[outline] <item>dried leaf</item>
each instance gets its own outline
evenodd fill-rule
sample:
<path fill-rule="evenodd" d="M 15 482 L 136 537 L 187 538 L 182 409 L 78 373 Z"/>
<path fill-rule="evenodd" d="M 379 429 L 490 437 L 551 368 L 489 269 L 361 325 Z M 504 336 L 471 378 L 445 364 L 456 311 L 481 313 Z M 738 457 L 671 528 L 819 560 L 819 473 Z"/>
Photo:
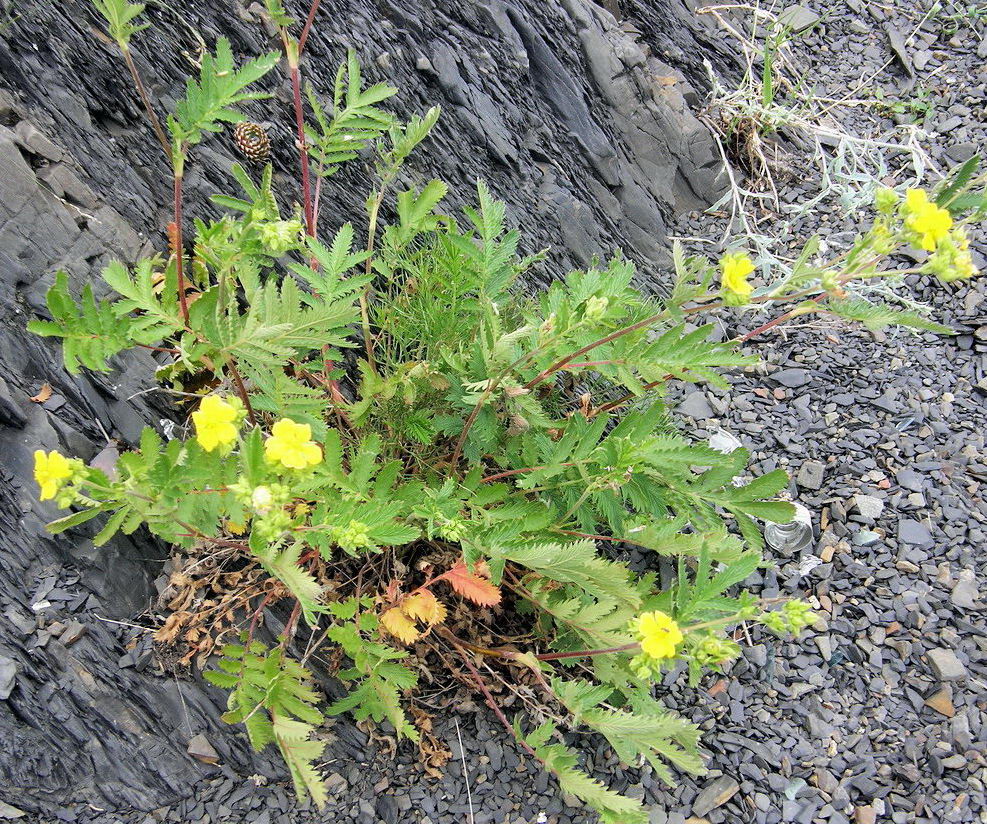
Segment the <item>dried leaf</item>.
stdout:
<path fill-rule="evenodd" d="M 477 573 L 470 573 L 464 562 L 460 561 L 444 575 L 455 591 L 463 597 L 481 606 L 493 606 L 499 603 L 501 599 L 501 593 L 498 587 L 491 584 L 489 580 L 479 575 L 481 571 L 480 565 L 477 565 Z"/>
<path fill-rule="evenodd" d="M 49 383 L 44 382 L 39 391 L 36 395 L 30 397 L 29 400 L 35 403 L 43 403 L 51 397 L 52 393 L 52 388 Z"/>
<path fill-rule="evenodd" d="M 424 622 L 431 626 L 442 623 L 445 619 L 447 614 L 446 608 L 435 596 L 431 591 L 426 589 L 407 598 L 400 605 L 405 614 L 411 618 Z"/>
<path fill-rule="evenodd" d="M 386 632 L 406 644 L 412 643 L 420 636 L 420 632 L 409 617 L 397 606 L 385 611 L 381 617 L 381 625 Z"/>
<path fill-rule="evenodd" d="M 176 638 L 186 619 L 189 617 L 187 613 L 174 612 L 167 617 L 165 624 L 154 633 L 154 641 L 161 643 L 170 643 Z"/>
<path fill-rule="evenodd" d="M 416 705 L 410 705 L 409 710 L 414 719 L 415 725 L 419 730 L 420 736 L 418 744 L 419 748 L 420 761 L 426 772 L 434 778 L 443 778 L 441 768 L 451 759 L 452 753 L 444 742 L 434 736 L 432 732 L 432 718 Z"/>

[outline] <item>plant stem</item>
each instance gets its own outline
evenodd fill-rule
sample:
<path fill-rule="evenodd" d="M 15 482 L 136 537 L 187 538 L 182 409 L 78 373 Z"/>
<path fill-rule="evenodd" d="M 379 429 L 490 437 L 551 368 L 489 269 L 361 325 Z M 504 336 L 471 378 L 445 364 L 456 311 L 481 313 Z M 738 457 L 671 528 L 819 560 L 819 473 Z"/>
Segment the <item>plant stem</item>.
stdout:
<path fill-rule="evenodd" d="M 569 536 L 614 543 L 626 544 L 643 548 L 652 549 L 652 547 L 625 537 L 607 536 L 557 528 L 553 528 L 553 531 Z"/>
<path fill-rule="evenodd" d="M 475 422 L 486 400 L 497 388 L 505 377 L 513 370 L 534 357 L 542 347 L 538 347 L 517 359 L 498 375 L 498 377 L 491 381 L 480 397 L 464 424 L 463 429 L 457 442 L 450 462 L 453 466 L 457 464 L 468 434 Z"/>
<path fill-rule="evenodd" d="M 129 48 L 124 42 L 120 47 L 126 64 L 131 75 L 153 130 L 167 158 L 171 161 L 171 149 L 168 139 L 160 122 L 154 110 L 150 97 L 136 66 Z"/>
<path fill-rule="evenodd" d="M 580 462 L 565 462 L 555 465 L 547 465 L 528 467 L 508 470 L 485 477 L 480 480 L 480 483 L 488 483 L 518 474 L 526 473 L 556 467 L 564 467 L 573 466 Z"/>
<path fill-rule="evenodd" d="M 138 343 L 137 342 L 136 346 L 152 351 L 163 352 L 171 354 L 179 354 L 180 350 L 169 347 L 162 347 Z"/>
<path fill-rule="evenodd" d="M 286 625 L 281 635 L 282 639 L 281 644 L 283 648 L 290 642 L 294 634 L 297 623 L 301 610 L 301 601 L 296 599 L 292 612 Z"/>
<path fill-rule="evenodd" d="M 592 361 L 569 363 L 563 368 L 575 369 L 578 368 L 585 368 L 610 365 L 622 365 L 626 364 L 626 361 L 619 360 L 605 360 L 601 361 Z"/>
<path fill-rule="evenodd" d="M 319 221 L 320 205 L 320 201 L 323 178 L 318 170 L 316 173 L 316 182 L 313 203 L 313 225 L 317 234 Z M 318 264 L 317 259 L 314 263 Z"/>
<path fill-rule="evenodd" d="M 306 232 L 311 238 L 316 236 L 315 230 L 308 154 L 304 123 L 304 113 L 301 94 L 300 72 L 297 55 L 293 56 L 286 38 L 285 46 L 289 61 L 289 73 L 292 89 L 296 126 L 296 131 L 301 171 L 301 183 Z"/>
<path fill-rule="evenodd" d="M 313 25 L 315 17 L 319 8 L 321 0 L 314 0 L 311 4 L 309 12 L 298 41 L 298 51 L 299 57 L 303 53 L 306 42 Z"/>
<path fill-rule="evenodd" d="M 262 600 L 254 612 L 249 627 L 247 639 L 245 646 L 248 648 L 252 642 L 256 626 L 262 614 L 264 609 L 271 600 L 271 593 L 267 593 Z"/>
<path fill-rule="evenodd" d="M 579 349 L 551 365 L 534 378 L 525 384 L 524 388 L 528 390 L 532 389 L 555 372 L 563 368 L 582 355 L 600 346 L 613 341 L 625 335 L 647 327 L 662 319 L 668 313 L 665 310 L 636 323 L 622 328 Z"/>
<path fill-rule="evenodd" d="M 636 397 L 636 393 L 628 393 L 620 398 L 604 405 L 597 410 L 595 414 L 605 413 L 611 411 Z M 673 377 L 670 373 L 659 379 L 646 384 L 642 387 L 642 391 L 648 391 L 660 385 Z"/>
<path fill-rule="evenodd" d="M 370 206 L 368 214 L 368 222 L 367 257 L 365 265 L 365 273 L 368 277 L 372 271 L 372 257 L 375 247 L 375 239 L 378 219 L 386 188 L 390 181 L 390 171 L 382 177 L 380 186 Z M 368 298 L 371 286 L 367 284 L 359 298 L 362 326 L 368 363 L 371 369 L 376 373 L 376 366 L 373 351 L 373 340 L 370 327 Z"/>
<path fill-rule="evenodd" d="M 638 642 L 613 647 L 597 649 L 543 654 L 533 656 L 540 661 L 545 661 L 558 660 L 579 657 L 586 657 L 596 655 L 629 651 L 641 647 Z"/>
<path fill-rule="evenodd" d="M 244 383 L 241 376 L 232 359 L 230 359 L 226 365 L 234 382 L 239 396 L 244 404 L 250 423 L 255 426 L 258 423 L 253 409 Z"/>
<path fill-rule="evenodd" d="M 519 744 L 532 756 L 537 758 L 535 750 L 525 741 L 517 736 L 516 732 L 496 702 L 475 666 L 463 648 L 455 640 L 450 637 L 452 643 L 463 659 L 471 675 L 474 682 L 485 698 L 488 705 L 493 711 L 504 727 L 517 739 Z"/>
<path fill-rule="evenodd" d="M 807 313 L 799 305 L 771 320 L 751 331 L 734 339 L 737 343 L 743 343 L 797 315 Z M 823 293 L 812 298 L 813 301 L 818 302 L 828 296 L 828 293 Z"/>
<path fill-rule="evenodd" d="M 183 322 L 187 327 L 189 324 L 189 315 L 187 299 L 185 291 L 186 286 L 183 269 L 182 201 L 182 191 L 183 173 L 176 167 L 174 177 L 173 215 L 174 229 L 174 240 L 176 263 L 177 285 L 179 301 Z"/>

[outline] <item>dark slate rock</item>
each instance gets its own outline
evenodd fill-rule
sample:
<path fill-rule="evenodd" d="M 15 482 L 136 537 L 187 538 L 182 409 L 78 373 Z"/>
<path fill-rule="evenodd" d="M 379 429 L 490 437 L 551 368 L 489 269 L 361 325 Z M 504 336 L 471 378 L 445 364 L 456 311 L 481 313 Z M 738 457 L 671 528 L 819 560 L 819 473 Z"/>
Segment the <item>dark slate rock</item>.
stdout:
<path fill-rule="evenodd" d="M 932 546 L 933 540 L 930 530 L 925 525 L 912 519 L 903 518 L 899 520 L 897 536 L 899 541 L 906 544 L 923 547 Z"/>

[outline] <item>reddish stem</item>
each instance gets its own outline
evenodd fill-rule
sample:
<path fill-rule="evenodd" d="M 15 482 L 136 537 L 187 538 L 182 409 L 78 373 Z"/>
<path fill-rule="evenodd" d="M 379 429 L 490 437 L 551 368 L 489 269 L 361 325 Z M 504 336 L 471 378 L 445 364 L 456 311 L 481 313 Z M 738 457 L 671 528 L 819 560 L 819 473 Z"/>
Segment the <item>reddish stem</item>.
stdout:
<path fill-rule="evenodd" d="M 743 335 L 736 338 L 736 342 L 745 342 L 758 335 L 778 325 L 796 315 L 804 313 L 805 309 L 800 312 L 798 306 L 787 312 Z M 818 302 L 827 297 L 829 293 L 823 293 L 812 298 L 813 301 Z"/>
<path fill-rule="evenodd" d="M 620 398 L 604 405 L 597 410 L 595 414 L 609 412 L 638 396 L 633 393 L 628 393 Z M 670 373 L 657 380 L 647 383 L 642 387 L 642 391 L 647 391 L 656 387 L 673 377 Z"/>
<path fill-rule="evenodd" d="M 154 110 L 150 97 L 136 66 L 128 46 L 123 44 L 121 48 L 124 59 L 139 95 L 153 130 L 167 158 L 171 160 L 171 149 L 168 139 L 160 122 Z"/>
<path fill-rule="evenodd" d="M 561 534 L 593 540 L 597 540 L 615 543 L 619 543 L 646 548 L 651 548 L 646 545 L 627 538 L 587 533 L 577 531 L 561 529 L 556 529 L 555 531 Z"/>
<path fill-rule="evenodd" d="M 579 657 L 586 657 L 596 655 L 629 651 L 637 648 L 641 645 L 635 641 L 634 643 L 613 647 L 597 649 L 543 654 L 534 656 L 537 660 L 544 661 L 558 660 Z"/>
<path fill-rule="evenodd" d="M 554 466 L 559 466 L 563 467 L 577 465 L 573 462 L 566 462 L 556 465 L 548 465 L 528 467 L 504 471 L 481 479 L 480 483 L 487 483 L 515 475 L 550 468 Z"/>
<path fill-rule="evenodd" d="M 183 177 L 181 173 L 175 173 L 174 179 L 173 215 L 174 225 L 174 240 L 176 263 L 177 285 L 180 308 L 184 324 L 189 326 L 189 315 L 187 299 L 185 291 L 186 287 L 183 268 L 182 200 L 182 187 Z"/>
<path fill-rule="evenodd" d="M 247 636 L 246 646 L 248 649 L 253 638 L 254 632 L 259 619 L 262 614 L 264 609 L 271 599 L 273 594 L 267 593 L 256 609 L 252 617 Z"/>
<path fill-rule="evenodd" d="M 610 365 L 621 365 L 625 363 L 625 361 L 604 360 L 600 361 L 592 361 L 569 363 L 563 368 L 571 369 L 582 368 Z"/>
<path fill-rule="evenodd" d="M 455 647 L 462 657 L 471 675 L 474 682 L 485 698 L 488 705 L 494 712 L 498 719 L 507 730 L 517 739 L 519 744 L 531 755 L 537 758 L 535 750 L 525 741 L 517 736 L 516 732 L 496 702 L 475 666 L 464 649 L 457 643 L 453 641 Z"/>
<path fill-rule="evenodd" d="M 287 623 L 282 633 L 282 645 L 288 644 L 294 635 L 296 626 L 301 612 L 301 602 L 297 599 Z"/>
<path fill-rule="evenodd" d="M 320 5 L 321 0 L 313 0 L 305 23 L 298 42 L 298 51 L 299 57 L 303 53 L 306 42 L 313 25 L 316 14 Z"/>
<path fill-rule="evenodd" d="M 137 343 L 136 346 L 152 351 L 163 352 L 171 354 L 179 354 L 180 350 L 175 348 L 155 346 Z"/>
<path fill-rule="evenodd" d="M 600 346 L 613 341 L 625 335 L 650 326 L 665 316 L 667 312 L 663 311 L 634 324 L 622 328 L 577 350 L 569 355 L 557 361 L 523 386 L 529 391 L 555 372 L 563 368 L 582 355 Z"/>
<path fill-rule="evenodd" d="M 236 387 L 239 396 L 242 401 L 247 412 L 248 418 L 251 425 L 256 425 L 257 422 L 255 414 L 248 396 L 246 388 L 241 376 L 232 359 L 227 364 L 228 369 Z"/>
<path fill-rule="evenodd" d="M 304 124 L 304 115 L 301 92 L 300 71 L 298 65 L 290 65 L 289 70 L 292 88 L 296 125 L 296 130 L 301 170 L 301 181 L 306 231 L 309 236 L 315 237 L 315 233 L 309 163 L 309 159 Z"/>

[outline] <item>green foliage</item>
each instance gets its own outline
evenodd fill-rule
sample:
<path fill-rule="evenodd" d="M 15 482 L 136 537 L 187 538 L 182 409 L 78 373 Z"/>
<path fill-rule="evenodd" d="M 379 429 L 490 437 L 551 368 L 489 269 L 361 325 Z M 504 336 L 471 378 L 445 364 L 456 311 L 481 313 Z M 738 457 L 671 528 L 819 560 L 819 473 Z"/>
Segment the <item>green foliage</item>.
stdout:
<path fill-rule="evenodd" d="M 308 684 L 311 674 L 279 648 L 268 650 L 261 642 L 253 641 L 247 644 L 224 646 L 218 669 L 206 672 L 205 677 L 212 684 L 230 690 L 229 710 L 223 717 L 227 723 L 244 723 L 254 750 L 260 751 L 270 743 L 276 744 L 289 768 L 297 794 L 302 798 L 309 796 L 321 808 L 326 804 L 327 793 L 315 764 L 325 746 L 325 742 L 313 739 L 314 730 L 323 722 L 323 715 L 315 706 L 320 697 Z"/>
<path fill-rule="evenodd" d="M 63 360 L 68 372 L 78 373 L 81 367 L 103 371 L 108 369 L 106 360 L 127 348 L 161 339 L 153 330 L 141 332 L 127 316 L 120 317 L 113 302 L 105 300 L 96 301 L 91 283 L 83 287 L 80 303 L 76 303 L 69 292 L 68 275 L 60 270 L 47 294 L 46 302 L 52 317 L 52 321 L 30 320 L 27 328 L 36 335 L 60 337 L 63 343 Z"/>
<path fill-rule="evenodd" d="M 884 329 L 891 325 L 895 325 L 917 330 L 930 331 L 940 334 L 953 334 L 950 328 L 932 320 L 918 310 L 897 308 L 882 302 L 870 301 L 861 298 L 831 299 L 827 304 L 828 310 L 839 317 L 860 323 L 867 328 L 873 331 Z"/>
<path fill-rule="evenodd" d="M 244 91 L 247 87 L 260 79 L 277 64 L 279 58 L 275 52 L 247 61 L 238 69 L 234 66 L 234 59 L 229 41 L 222 36 L 217 42 L 215 55 L 205 53 L 201 61 L 199 81 L 188 78 L 185 97 L 177 105 L 174 114 L 167 119 L 173 142 L 173 164 L 179 173 L 183 167 L 186 148 L 201 141 L 205 133 L 220 131 L 224 123 L 237 123 L 245 119 L 234 107 L 245 102 L 262 99 L 271 96 L 265 93 Z"/>
<path fill-rule="evenodd" d="M 316 128 L 306 127 L 306 134 L 310 142 L 309 150 L 316 163 L 316 175 L 327 176 L 334 174 L 343 163 L 357 158 L 363 149 L 395 125 L 394 117 L 376 106 L 396 93 L 397 89 L 381 82 L 363 90 L 360 67 L 354 51 L 350 50 L 346 61 L 339 69 L 336 76 L 331 111 L 324 111 L 312 87 L 308 86 L 306 90 L 316 124 Z"/>
<path fill-rule="evenodd" d="M 522 734 L 519 726 L 515 726 L 516 736 L 534 750 L 535 756 L 556 775 L 561 791 L 571 793 L 596 810 L 605 824 L 648 824 L 648 814 L 641 802 L 613 791 L 578 768 L 578 759 L 576 753 L 561 744 L 548 742 L 556 731 L 555 725 L 548 720 L 526 736 Z"/>
<path fill-rule="evenodd" d="M 303 663 L 326 645 L 334 647 L 348 693 L 324 711 L 392 725 L 399 738 L 419 738 L 403 704 L 430 661 L 461 655 L 474 680 L 484 678 L 468 657 L 477 651 L 497 665 L 532 674 L 571 724 L 604 736 L 624 763 L 647 761 L 666 782 L 678 771 L 699 772 L 698 730 L 651 697 L 652 686 L 674 660 L 687 661 L 692 682 L 739 654 L 727 628 L 746 619 L 778 632 L 796 632 L 813 620 L 808 605 L 793 601 L 773 612 L 739 587 L 762 563 L 760 521 L 787 522 L 793 506 L 775 499 L 788 482 L 781 470 L 749 478 L 747 450 L 724 454 L 686 436 L 663 396 L 670 381 L 701 382 L 728 388 L 724 373 L 756 362 L 733 341 L 712 341 L 714 326 L 693 316 L 720 307 L 786 306 L 792 315 L 822 311 L 876 328 L 890 323 L 944 332 L 909 303 L 884 304 L 879 280 L 901 280 L 886 260 L 905 243 L 932 250 L 927 270 L 949 281 L 973 274 L 963 222 L 985 209 L 976 162 L 964 164 L 928 201 L 923 193 L 880 193 L 876 223 L 839 256 L 823 262 L 818 239 L 810 239 L 788 273 L 765 287 L 746 283 L 755 264 L 737 251 L 719 266 L 673 248 L 674 284 L 663 299 L 641 294 L 634 264 L 619 254 L 558 278 L 533 300 L 520 295 L 515 285 L 544 255 L 519 256 L 520 234 L 482 180 L 477 183 L 476 205 L 452 215 L 441 209 L 448 187 L 437 179 L 409 184 L 384 203 L 407 158 L 436 125 L 437 108 L 402 125 L 377 106 L 396 92 L 383 82 L 366 88 L 352 51 L 339 71 L 328 108 L 308 89 L 315 122 L 305 131 L 316 174 L 326 176 L 375 148 L 377 177 L 367 202 L 367 238 L 345 222 L 327 242 L 307 235 L 296 207 L 281 213 L 271 165 L 254 175 L 236 163 L 230 171 L 242 192 L 212 197 L 224 215 L 196 222 L 190 252 L 182 249 L 184 296 L 179 295 L 178 258 L 107 266 L 102 277 L 117 297 L 98 301 L 89 284 L 76 302 L 62 272 L 47 295 L 51 320 L 32 320 L 32 332 L 61 339 L 67 369 L 105 369 L 107 359 L 132 346 L 150 346 L 174 357 L 158 374 L 192 412 L 187 434 L 165 442 L 150 428 L 110 473 L 42 452 L 37 469 L 44 497 L 79 510 L 50 525 L 54 533 L 105 517 L 96 544 L 141 527 L 181 547 L 216 544 L 265 577 L 267 597 L 284 597 L 295 606 L 279 646 L 231 645 L 208 680 L 231 691 L 227 721 L 244 724 L 255 748 L 278 745 L 300 794 L 326 800 L 315 763 L 324 746 L 315 737 L 323 718 Z M 234 107 L 265 95 L 246 90 L 275 64 L 274 54 L 235 66 L 229 43 L 221 39 L 169 120 L 178 180 L 190 146 L 242 117 Z M 578 770 L 575 754 L 556 742 L 554 721 L 518 736 L 569 790 L 613 822 L 644 822 L 644 809 Z M 653 552 L 678 568 L 665 587 L 653 573 L 638 574 L 620 560 L 623 543 Z M 314 631 L 302 664 L 286 654 L 300 618 Z M 129 35 L 134 6 L 104 0 L 100 8 Z M 267 0 L 267 13 L 282 30 L 292 23 L 280 1 Z M 507 632 L 520 633 L 496 650 L 482 646 Z M 293 70 L 299 47 L 283 30 Z M 765 105 L 771 105 L 771 76 L 764 75 Z"/>
<path fill-rule="evenodd" d="M 335 716 L 349 711 L 357 720 L 372 719 L 378 722 L 385 720 L 390 722 L 398 735 L 418 740 L 418 731 L 407 718 L 401 705 L 401 694 L 417 684 L 417 676 L 412 670 L 399 662 L 408 657 L 407 652 L 367 639 L 365 633 L 378 629 L 376 616 L 368 612 L 357 613 L 357 601 L 352 600 L 332 605 L 330 609 L 340 622 L 328 629 L 328 637 L 340 647 L 353 662 L 353 667 L 339 673 L 339 678 L 346 683 L 353 683 L 354 687 L 350 693 L 327 708 L 327 713 Z"/>
<path fill-rule="evenodd" d="M 288 15 L 284 6 L 281 0 L 264 0 L 266 10 L 273 23 L 280 28 L 284 28 L 294 23 L 293 18 Z"/>
<path fill-rule="evenodd" d="M 126 0 L 92 0 L 95 7 L 107 22 L 110 35 L 118 44 L 122 50 L 126 51 L 134 34 L 147 28 L 151 24 L 147 23 L 134 24 L 134 20 L 144 12 L 145 3 L 133 3 Z"/>
<path fill-rule="evenodd" d="M 618 693 L 612 686 L 595 684 L 582 680 L 568 681 L 553 677 L 551 684 L 553 692 L 571 714 L 575 723 L 586 726 L 606 737 L 623 764 L 635 764 L 644 758 L 662 780 L 673 784 L 672 774 L 665 762 L 669 762 L 679 769 L 694 774 L 700 774 L 705 770 L 698 751 L 699 731 L 690 723 L 666 710 L 646 692 L 639 690 L 631 692 L 625 709 L 615 709 L 608 705 Z"/>

